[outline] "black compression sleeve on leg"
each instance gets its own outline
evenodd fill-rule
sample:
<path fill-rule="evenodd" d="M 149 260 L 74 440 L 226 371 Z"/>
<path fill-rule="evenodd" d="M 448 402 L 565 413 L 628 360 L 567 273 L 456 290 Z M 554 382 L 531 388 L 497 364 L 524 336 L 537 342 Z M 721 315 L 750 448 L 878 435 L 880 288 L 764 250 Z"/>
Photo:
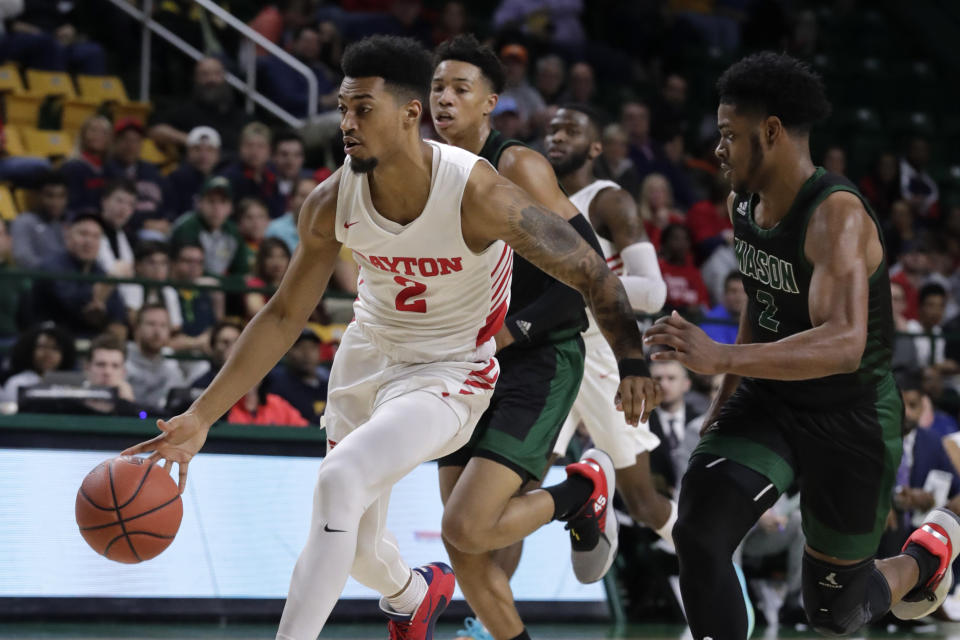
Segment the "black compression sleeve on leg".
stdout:
<path fill-rule="evenodd" d="M 878 620 L 889 610 L 891 603 L 891 593 L 886 579 L 876 566 L 875 560 L 870 558 L 853 565 L 838 565 L 818 559 L 805 552 L 803 560 L 803 600 L 808 619 L 816 630 L 826 635 L 846 635 L 856 631 L 866 624 Z"/>
<path fill-rule="evenodd" d="M 707 455 L 698 455 L 693 459 L 683 480 L 679 501 L 678 521 L 673 531 L 680 567 L 680 586 L 688 623 L 695 639 L 730 640 L 745 640 L 748 628 L 746 605 L 732 559 L 733 552 L 764 511 L 776 501 L 778 493 L 766 477 L 734 462 Z"/>

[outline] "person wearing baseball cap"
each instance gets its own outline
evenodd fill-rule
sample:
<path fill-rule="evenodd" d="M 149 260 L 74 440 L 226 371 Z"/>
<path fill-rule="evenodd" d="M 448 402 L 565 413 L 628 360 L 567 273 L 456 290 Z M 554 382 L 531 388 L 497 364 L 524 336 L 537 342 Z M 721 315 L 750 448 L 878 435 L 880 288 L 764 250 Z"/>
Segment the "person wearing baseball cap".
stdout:
<path fill-rule="evenodd" d="M 233 209 L 233 191 L 229 180 L 222 176 L 214 176 L 206 180 L 200 192 L 195 211 L 185 214 L 175 222 L 171 235 L 171 243 L 174 248 L 188 244 L 198 244 L 204 248 L 204 270 L 207 275 L 222 277 L 227 276 L 241 276 L 247 273 L 250 261 L 248 249 L 234 222 L 230 219 Z"/>
<path fill-rule="evenodd" d="M 191 129 L 187 136 L 186 155 L 180 166 L 168 175 L 169 192 L 167 198 L 171 212 L 176 217 L 195 208 L 201 189 L 209 177 L 214 174 L 221 160 L 221 137 L 214 128 L 206 126 L 199 126 Z"/>
<path fill-rule="evenodd" d="M 503 63 L 505 75 L 505 89 L 500 95 L 499 101 L 512 100 L 516 106 L 515 110 L 520 119 L 520 129 L 517 133 L 523 136 L 532 117 L 547 107 L 544 101 L 537 90 L 528 82 L 527 75 L 529 58 L 527 49 L 523 45 L 514 43 L 503 46 L 500 51 L 500 57 Z"/>
<path fill-rule="evenodd" d="M 282 397 L 301 413 L 305 419 L 312 424 L 317 425 L 326 403 L 328 377 L 330 372 L 320 366 L 320 348 L 323 341 L 314 330 L 307 326 L 302 331 L 300 335 L 287 353 L 282 364 L 273 370 L 268 376 L 271 390 Z"/>
<path fill-rule="evenodd" d="M 140 159 L 142 151 L 145 132 L 144 124 L 138 119 L 124 116 L 114 123 L 114 135 L 112 148 L 105 167 L 105 175 L 108 181 L 127 180 L 136 185 L 136 203 L 131 225 L 134 229 L 138 230 L 145 225 L 147 220 L 158 220 L 163 221 L 157 231 L 164 232 L 169 230 L 169 219 L 163 196 L 168 189 L 166 180 L 155 165 Z"/>

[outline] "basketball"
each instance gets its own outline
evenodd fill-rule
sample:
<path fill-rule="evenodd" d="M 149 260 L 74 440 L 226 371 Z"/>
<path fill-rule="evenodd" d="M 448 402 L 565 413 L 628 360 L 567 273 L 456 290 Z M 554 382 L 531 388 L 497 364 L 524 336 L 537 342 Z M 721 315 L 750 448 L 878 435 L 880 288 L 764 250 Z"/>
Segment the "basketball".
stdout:
<path fill-rule="evenodd" d="M 85 477 L 77 494 L 75 506 L 76 520 L 83 538 L 96 552 L 118 562 L 132 564 L 155 558 L 171 544 L 179 528 L 183 512 L 182 502 L 176 483 L 164 469 L 135 456 L 120 456 L 102 462 Z"/>

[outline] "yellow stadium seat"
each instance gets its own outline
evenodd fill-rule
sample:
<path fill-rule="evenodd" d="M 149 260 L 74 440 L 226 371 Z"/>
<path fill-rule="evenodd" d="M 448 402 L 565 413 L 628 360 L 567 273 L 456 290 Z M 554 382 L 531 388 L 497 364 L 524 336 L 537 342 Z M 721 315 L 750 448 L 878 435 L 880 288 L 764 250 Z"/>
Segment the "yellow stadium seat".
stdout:
<path fill-rule="evenodd" d="M 144 138 L 140 155 L 141 160 L 161 166 L 166 165 L 169 161 L 166 155 L 156 145 L 150 138 Z"/>
<path fill-rule="evenodd" d="M 76 78 L 80 96 L 85 99 L 99 103 L 110 102 L 125 103 L 129 102 L 124 86 L 119 78 L 115 76 L 99 76 L 77 75 Z"/>
<path fill-rule="evenodd" d="M 123 118 L 132 118 L 138 120 L 143 123 L 149 122 L 149 116 L 152 110 L 152 103 L 140 102 L 128 102 L 121 104 L 117 104 L 113 106 L 112 111 L 113 121 L 116 122 Z"/>
<path fill-rule="evenodd" d="M 33 127 L 37 127 L 39 109 L 43 101 L 43 97 L 27 94 L 7 93 L 4 98 L 6 109 L 6 124 L 16 126 Z"/>
<path fill-rule="evenodd" d="M 36 190 L 21 188 L 17 188 L 13 190 L 13 198 L 19 212 L 31 211 L 35 211 L 38 197 L 38 194 Z"/>
<path fill-rule="evenodd" d="M 0 217 L 8 221 L 14 219 L 19 213 L 11 193 L 8 187 L 0 185 Z"/>
<path fill-rule="evenodd" d="M 8 154 L 12 156 L 22 156 L 27 155 L 25 147 L 19 130 L 15 127 L 8 126 L 4 128 L 4 133 L 5 149 Z"/>
<path fill-rule="evenodd" d="M 53 131 L 33 129 L 23 129 L 25 147 L 30 154 L 49 157 L 61 157 L 69 155 L 74 151 L 72 136 L 64 131 Z"/>
<path fill-rule="evenodd" d="M 99 102 L 82 99 L 69 99 L 65 102 L 62 113 L 61 124 L 61 128 L 67 132 L 74 133 L 78 131 L 85 120 L 91 116 L 97 113 Z"/>
<path fill-rule="evenodd" d="M 0 92 L 10 92 L 23 93 L 24 87 L 19 72 L 16 66 L 12 64 L 5 64 L 0 67 Z"/>
<path fill-rule="evenodd" d="M 26 70 L 28 89 L 29 94 L 45 97 L 50 96 L 62 96 L 66 98 L 72 98 L 76 97 L 72 80 L 67 72 L 60 72 L 42 71 L 31 69 Z"/>

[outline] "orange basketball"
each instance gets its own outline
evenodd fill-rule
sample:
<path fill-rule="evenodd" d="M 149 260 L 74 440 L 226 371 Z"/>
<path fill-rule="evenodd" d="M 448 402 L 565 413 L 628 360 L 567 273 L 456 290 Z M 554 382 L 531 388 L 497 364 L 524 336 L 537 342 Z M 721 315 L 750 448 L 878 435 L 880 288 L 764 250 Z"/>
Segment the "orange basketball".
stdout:
<path fill-rule="evenodd" d="M 131 456 L 121 456 L 102 462 L 86 476 L 78 492 L 75 505 L 76 520 L 82 536 L 95 551 L 114 561 L 125 563 L 136 563 L 154 558 L 171 544 L 181 523 L 183 508 L 177 485 L 165 469 L 147 463 L 145 459 Z"/>

